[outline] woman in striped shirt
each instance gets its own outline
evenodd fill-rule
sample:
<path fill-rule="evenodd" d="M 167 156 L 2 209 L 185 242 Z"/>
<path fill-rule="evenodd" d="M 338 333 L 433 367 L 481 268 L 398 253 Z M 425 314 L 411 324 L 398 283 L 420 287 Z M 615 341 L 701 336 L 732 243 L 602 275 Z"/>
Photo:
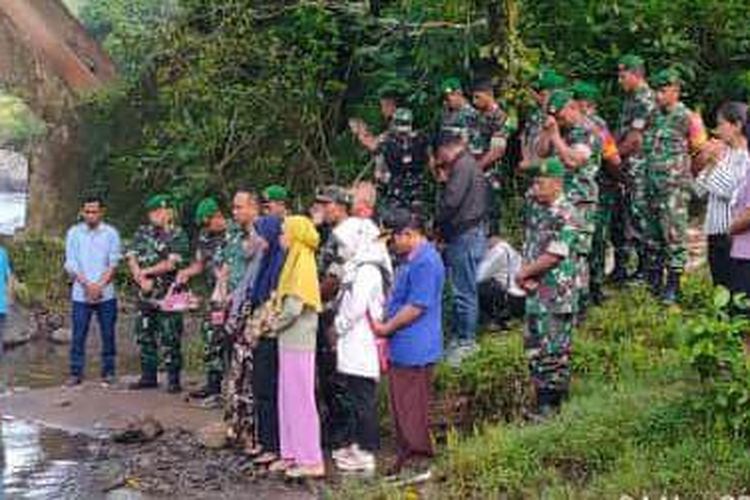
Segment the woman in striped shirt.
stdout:
<path fill-rule="evenodd" d="M 732 204 L 739 189 L 744 183 L 750 172 L 750 156 L 748 152 L 748 143 L 745 133 L 748 115 L 748 106 L 738 102 L 730 102 L 721 106 L 717 113 L 717 126 L 715 130 L 716 138 L 708 143 L 702 154 L 706 166 L 696 178 L 696 191 L 708 199 L 704 230 L 708 239 L 708 260 L 714 284 L 730 288 L 732 275 L 730 253 L 732 243 L 729 230 L 732 219 Z"/>

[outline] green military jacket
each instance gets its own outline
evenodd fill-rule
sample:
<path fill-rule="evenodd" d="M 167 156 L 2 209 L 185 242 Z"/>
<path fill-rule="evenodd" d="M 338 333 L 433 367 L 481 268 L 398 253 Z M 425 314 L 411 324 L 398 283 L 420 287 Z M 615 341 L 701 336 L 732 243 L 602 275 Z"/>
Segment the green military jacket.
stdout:
<path fill-rule="evenodd" d="M 184 264 L 189 259 L 189 243 L 186 233 L 179 227 L 168 229 L 158 228 L 150 224 L 144 224 L 137 229 L 130 245 L 126 252 L 126 257 L 134 257 L 141 268 L 150 267 L 171 258 L 180 264 Z M 154 277 L 154 288 L 150 293 L 146 294 L 139 292 L 141 299 L 158 300 L 163 298 L 175 280 L 176 271 Z"/>

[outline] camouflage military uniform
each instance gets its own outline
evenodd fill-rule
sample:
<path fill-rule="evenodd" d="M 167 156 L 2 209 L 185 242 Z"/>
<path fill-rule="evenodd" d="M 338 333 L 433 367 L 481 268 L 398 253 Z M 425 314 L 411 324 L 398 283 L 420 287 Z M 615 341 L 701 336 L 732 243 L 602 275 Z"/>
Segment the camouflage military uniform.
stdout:
<path fill-rule="evenodd" d="M 399 132 L 391 128 L 382 137 L 379 143 L 376 159 L 377 170 L 378 210 L 381 214 L 396 208 L 418 209 L 425 203 L 427 185 L 427 168 L 429 157 L 428 139 L 423 133 L 415 131 L 405 132 Z"/>
<path fill-rule="evenodd" d="M 511 135 L 517 130 L 517 121 L 515 117 L 504 110 L 497 104 L 493 109 L 485 112 L 480 112 L 478 122 L 480 152 L 476 157 L 480 157 L 492 149 L 497 148 L 506 149 Z M 490 234 L 499 234 L 500 230 L 501 205 L 500 195 L 501 179 L 499 169 L 500 160 L 496 164 L 486 169 L 486 176 L 491 190 L 490 194 L 489 223 Z"/>
<path fill-rule="evenodd" d="M 174 282 L 176 271 L 154 277 L 154 289 L 149 293 L 139 292 L 139 306 L 136 324 L 136 338 L 141 350 L 141 364 L 143 373 L 155 374 L 158 370 L 160 358 L 167 369 L 170 373 L 178 373 L 182 367 L 181 340 L 183 329 L 182 313 L 164 312 L 159 309 L 158 302 L 163 299 Z M 148 224 L 139 227 L 135 234 L 127 255 L 135 258 L 141 268 L 146 268 L 167 260 L 171 256 L 178 256 L 183 263 L 187 259 L 189 243 L 186 235 L 180 227 L 169 230 L 162 229 Z M 161 349 L 162 355 L 158 354 Z"/>
<path fill-rule="evenodd" d="M 600 168 L 597 177 L 597 183 L 599 187 L 599 198 L 595 218 L 595 228 L 592 243 L 592 249 L 589 260 L 591 289 L 598 294 L 603 289 L 605 276 L 605 259 L 608 240 L 611 240 L 615 250 L 621 252 L 624 247 L 624 236 L 625 230 L 624 219 L 621 215 L 623 207 L 621 196 L 622 192 L 619 179 L 605 168 Z M 616 157 L 618 153 L 616 141 L 610 132 L 607 123 L 598 115 L 593 115 L 588 117 L 602 145 L 602 159 L 605 163 Z"/>
<path fill-rule="evenodd" d="M 227 360 L 226 338 L 224 330 L 225 310 L 226 304 L 217 304 L 209 301 L 208 306 L 201 324 L 201 333 L 204 344 L 204 368 L 207 374 L 214 374 L 219 377 L 223 374 Z M 198 238 L 195 260 L 203 262 L 205 279 L 210 294 L 215 289 L 217 282 L 217 273 L 224 263 L 225 255 L 224 251 L 228 235 L 228 231 L 217 234 L 212 234 L 202 229 Z"/>
<path fill-rule="evenodd" d="M 622 159 L 622 169 L 624 180 L 623 186 L 625 206 L 616 206 L 616 212 L 626 215 L 626 239 L 622 243 L 624 248 L 614 249 L 621 254 L 631 252 L 629 247 L 634 246 L 639 256 L 645 258 L 645 241 L 651 218 L 648 197 L 648 184 L 645 158 L 642 150 Z M 649 86 L 645 85 L 626 97 L 621 111 L 617 135 L 621 142 L 630 131 L 646 132 L 652 123 L 656 107 L 654 92 Z"/>
<path fill-rule="evenodd" d="M 649 255 L 668 268 L 680 272 L 684 269 L 687 259 L 686 243 L 688 220 L 688 206 L 692 176 L 690 169 L 690 153 L 699 149 L 707 140 L 706 132 L 699 115 L 692 112 L 682 103 L 678 103 L 672 110 L 657 112 L 645 138 L 644 147 L 647 164 L 649 207 L 654 217 L 646 244 Z"/>
<path fill-rule="evenodd" d="M 482 140 L 479 128 L 479 114 L 470 104 L 466 103 L 460 110 L 453 110 L 445 109 L 441 118 L 441 122 L 440 127 L 441 131 L 449 131 L 461 134 L 468 146 L 468 151 L 475 156 L 482 153 Z"/>
<path fill-rule="evenodd" d="M 575 209 L 575 218 L 581 223 L 576 248 L 578 254 L 577 259 L 577 287 L 579 299 L 579 311 L 583 311 L 588 301 L 589 289 L 589 269 L 588 260 L 592 250 L 593 237 L 596 226 L 597 207 L 599 196 L 599 189 L 597 181 L 601 161 L 602 143 L 591 122 L 587 120 L 581 124 L 565 129 L 563 140 L 571 147 L 586 147 L 591 153 L 589 159 L 586 164 L 574 170 L 567 170 L 565 178 L 564 187 L 566 197 Z"/>
<path fill-rule="evenodd" d="M 532 381 L 538 391 L 566 391 L 570 380 L 570 356 L 574 314 L 576 310 L 576 283 L 577 267 L 575 255 L 575 248 L 578 236 L 575 218 L 575 208 L 562 196 L 550 206 L 536 204 L 527 222 L 526 235 L 523 252 L 524 264 L 532 263 L 546 253 L 557 255 L 563 259 L 558 265 L 539 278 L 538 287 L 527 295 L 526 302 L 526 326 L 524 334 L 524 344 L 528 359 Z"/>

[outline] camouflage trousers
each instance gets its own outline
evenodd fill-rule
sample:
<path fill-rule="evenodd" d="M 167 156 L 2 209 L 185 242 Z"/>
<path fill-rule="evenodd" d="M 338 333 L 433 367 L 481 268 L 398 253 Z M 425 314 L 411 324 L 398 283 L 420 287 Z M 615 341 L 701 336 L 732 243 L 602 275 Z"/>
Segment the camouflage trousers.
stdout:
<path fill-rule="evenodd" d="M 529 369 L 532 382 L 537 391 L 567 391 L 571 376 L 571 349 L 573 325 L 573 314 L 566 314 L 547 313 L 533 315 L 527 314 L 524 335 L 524 346 L 529 365 Z"/>
<path fill-rule="evenodd" d="M 581 221 L 582 225 L 580 229 L 577 247 L 575 250 L 577 253 L 576 263 L 577 271 L 576 275 L 577 305 L 577 310 L 584 311 L 589 300 L 590 290 L 590 272 L 589 261 L 593 248 L 593 240 L 596 228 L 597 208 L 597 204 L 593 203 L 579 203 L 574 206 L 578 212 L 577 218 Z"/>
<path fill-rule="evenodd" d="M 650 186 L 651 212 L 653 216 L 653 220 L 650 226 L 650 235 L 646 243 L 646 248 L 653 259 L 671 269 L 682 271 L 687 263 L 688 254 L 687 249 L 688 209 L 690 194 L 688 183 L 682 178 L 666 172 L 653 172 L 650 176 Z"/>
<path fill-rule="evenodd" d="M 182 365 L 181 340 L 183 329 L 183 318 L 181 313 L 166 313 L 154 308 L 144 307 L 139 310 L 136 322 L 136 339 L 140 349 L 141 366 L 144 373 L 157 373 L 159 366 L 160 360 L 164 362 L 164 367 L 169 371 L 180 372 Z"/>
<path fill-rule="evenodd" d="M 235 441 L 247 447 L 254 447 L 256 442 L 255 409 L 253 387 L 253 371 L 254 366 L 253 349 L 250 345 L 243 341 L 233 343 L 228 373 L 225 380 L 225 409 L 224 420 L 228 425 L 230 434 Z"/>
<path fill-rule="evenodd" d="M 203 342 L 203 355 L 204 369 L 206 374 L 213 373 L 222 375 L 225 370 L 227 357 L 225 323 L 212 316 L 219 314 L 223 315 L 223 311 L 214 311 L 207 314 L 201 325 L 201 335 Z"/>
<path fill-rule="evenodd" d="M 629 159 L 628 164 L 625 200 L 628 208 L 626 212 L 626 237 L 640 256 L 644 255 L 653 219 L 649 198 L 650 192 L 650 183 L 646 169 L 646 161 L 641 159 Z"/>
<path fill-rule="evenodd" d="M 623 215 L 626 208 L 623 203 L 622 193 L 616 185 L 600 191 L 600 198 L 595 215 L 595 226 L 592 241 L 592 250 L 588 260 L 590 272 L 590 288 L 597 291 L 601 291 L 606 277 L 605 264 L 607 246 L 610 241 L 615 249 L 616 262 L 627 262 L 627 244 L 625 236 L 625 219 Z"/>

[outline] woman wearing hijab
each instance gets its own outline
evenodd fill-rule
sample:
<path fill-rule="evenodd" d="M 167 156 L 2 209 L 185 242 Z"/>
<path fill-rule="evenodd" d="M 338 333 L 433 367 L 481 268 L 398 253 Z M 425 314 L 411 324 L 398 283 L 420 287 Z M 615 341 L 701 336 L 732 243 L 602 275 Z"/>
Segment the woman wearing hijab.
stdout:
<path fill-rule="evenodd" d="M 371 327 L 370 318 L 382 319 L 384 312 L 385 294 L 393 274 L 390 257 L 384 242 L 378 241 L 379 229 L 370 219 L 351 217 L 338 226 L 333 233 L 338 243 L 339 256 L 344 263 L 344 272 L 339 296 L 338 309 L 334 324 L 337 335 L 337 369 L 346 388 L 346 395 L 351 404 L 346 406 L 350 414 L 343 441 L 348 445 L 333 452 L 336 466 L 343 471 L 373 474 L 376 466 L 375 453 L 379 447 L 379 431 L 377 405 L 377 385 L 381 370 L 376 339 Z"/>
<path fill-rule="evenodd" d="M 259 339 L 254 351 L 253 389 L 255 400 L 256 421 L 260 453 L 254 462 L 258 465 L 266 465 L 278 460 L 279 454 L 278 403 L 278 352 L 277 339 L 272 336 L 264 336 Z M 286 253 L 280 244 L 282 229 L 282 219 L 275 216 L 264 216 L 257 221 L 256 226 L 257 235 L 265 241 L 265 250 L 261 260 L 257 277 L 251 290 L 250 302 L 254 310 L 259 310 L 271 297 L 277 286 Z"/>
<path fill-rule="evenodd" d="M 320 240 L 318 233 L 310 219 L 303 216 L 285 217 L 281 243 L 288 251 L 281 273 L 275 299 L 278 315 L 275 320 L 274 330 L 278 336 L 279 359 L 279 383 L 278 394 L 279 428 L 281 459 L 272 465 L 271 471 L 284 471 L 289 478 L 316 478 L 326 475 L 320 440 L 320 423 L 315 396 L 315 358 L 318 315 L 322 309 L 315 256 Z"/>

